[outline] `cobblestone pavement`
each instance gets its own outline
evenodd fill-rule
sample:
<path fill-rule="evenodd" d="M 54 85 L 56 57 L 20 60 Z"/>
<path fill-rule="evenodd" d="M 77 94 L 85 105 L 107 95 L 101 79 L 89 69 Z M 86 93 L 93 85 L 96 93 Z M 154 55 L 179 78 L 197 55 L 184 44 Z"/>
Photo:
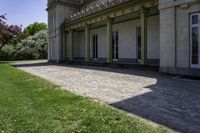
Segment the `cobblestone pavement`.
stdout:
<path fill-rule="evenodd" d="M 14 65 L 22 70 L 32 74 L 48 80 L 60 86 L 64 89 L 72 91 L 78 94 L 88 96 L 99 100 L 117 108 L 119 108 L 144 118 L 152 121 L 166 126 L 176 130 L 180 132 L 195 133 L 200 133 L 200 81 L 195 81 L 178 79 L 173 77 L 160 74 L 156 72 L 129 69 L 125 69 L 102 67 L 87 66 L 71 65 L 58 65 L 45 63 L 44 61 L 26 61 L 24 62 L 18 62 Z"/>

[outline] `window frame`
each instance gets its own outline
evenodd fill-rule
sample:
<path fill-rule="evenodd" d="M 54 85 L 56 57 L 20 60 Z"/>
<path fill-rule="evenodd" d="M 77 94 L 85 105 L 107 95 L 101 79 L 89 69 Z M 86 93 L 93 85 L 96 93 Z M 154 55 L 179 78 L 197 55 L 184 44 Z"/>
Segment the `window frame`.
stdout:
<path fill-rule="evenodd" d="M 190 67 L 193 68 L 200 68 L 200 12 L 195 12 L 197 13 L 191 13 L 189 18 L 190 22 Z M 193 63 L 193 28 L 198 28 L 198 63 L 196 64 Z M 193 24 L 193 19 L 192 19 L 196 14 L 198 17 L 198 22 L 197 24 Z"/>

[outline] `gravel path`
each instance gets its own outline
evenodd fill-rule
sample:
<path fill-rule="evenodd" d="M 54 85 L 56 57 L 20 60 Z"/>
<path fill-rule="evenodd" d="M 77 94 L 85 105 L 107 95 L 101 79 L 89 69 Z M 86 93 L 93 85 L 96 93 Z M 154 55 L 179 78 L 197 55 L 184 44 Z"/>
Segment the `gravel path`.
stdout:
<path fill-rule="evenodd" d="M 200 82 L 196 81 L 184 80 L 176 79 L 176 78 L 160 74 L 155 72 L 127 69 L 112 68 L 102 67 L 82 66 L 74 65 L 61 65 L 49 64 L 44 61 L 22 61 L 15 64 L 18 68 L 32 74 L 48 80 L 60 86 L 64 89 L 69 90 L 81 95 L 88 96 L 109 104 L 115 107 L 119 108 L 157 123 L 162 124 L 169 127 L 181 132 L 194 133 L 199 133 L 200 129 Z"/>

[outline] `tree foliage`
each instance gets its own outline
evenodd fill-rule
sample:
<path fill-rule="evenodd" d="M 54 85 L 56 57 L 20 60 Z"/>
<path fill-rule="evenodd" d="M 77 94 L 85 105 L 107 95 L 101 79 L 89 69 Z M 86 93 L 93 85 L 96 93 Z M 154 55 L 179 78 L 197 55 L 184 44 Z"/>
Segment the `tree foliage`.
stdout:
<path fill-rule="evenodd" d="M 35 22 L 36 23 L 29 25 L 22 33 L 22 26 L 13 25 L 9 25 L 5 23 L 6 19 L 5 15 L 0 15 L 0 60 L 15 60 L 34 59 L 43 59 L 47 58 L 47 32 L 47 26 L 45 23 L 41 23 Z"/>
<path fill-rule="evenodd" d="M 19 37 L 23 38 L 25 35 L 22 31 L 22 30 L 21 26 L 15 25 L 10 25 L 6 24 L 5 19 L 6 21 L 6 19 L 5 15 L 0 15 L 0 51 L 6 44 L 7 46 L 10 42 L 12 40 L 17 37 Z"/>
<path fill-rule="evenodd" d="M 36 22 L 32 24 L 31 24 L 24 29 L 24 32 L 27 33 L 32 36 L 36 33 L 40 31 L 48 29 L 47 28 L 47 24 L 43 23 L 40 23 Z"/>

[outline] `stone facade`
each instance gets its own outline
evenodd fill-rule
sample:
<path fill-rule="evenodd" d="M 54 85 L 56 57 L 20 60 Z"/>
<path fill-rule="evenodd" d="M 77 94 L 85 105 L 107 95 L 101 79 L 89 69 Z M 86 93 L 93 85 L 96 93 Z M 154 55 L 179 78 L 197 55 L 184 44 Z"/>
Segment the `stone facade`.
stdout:
<path fill-rule="evenodd" d="M 160 19 L 161 23 L 160 24 L 160 52 L 162 53 L 160 57 L 160 71 L 175 74 L 193 75 L 200 76 L 200 73 L 198 69 L 196 69 L 192 68 L 191 61 L 192 57 L 192 52 L 191 48 L 192 42 L 191 43 L 192 38 L 190 34 L 191 33 L 190 24 L 191 26 L 190 19 L 190 15 L 194 13 L 200 12 L 200 1 L 196 0 L 180 0 L 176 1 L 170 0 L 165 0 L 161 1 L 159 6 L 160 14 Z"/>
<path fill-rule="evenodd" d="M 160 72 L 168 73 L 200 76 L 200 53 L 200 48 L 198 49 L 199 56 L 197 57 L 193 54 L 195 45 L 191 39 L 192 36 L 191 31 L 191 16 L 193 13 L 200 14 L 200 4 L 199 0 L 120 0 L 49 0 L 47 9 L 49 21 L 49 49 L 48 60 L 55 62 L 68 62 L 75 61 L 90 62 L 115 63 L 123 63 L 147 65 L 156 65 L 160 66 Z M 191 60 L 197 59 L 195 58 L 199 58 L 199 62 L 193 65 Z M 200 32 L 200 15 L 199 15 L 197 27 L 199 28 L 199 34 Z M 200 34 L 197 38 L 198 42 L 198 46 L 196 48 L 200 47 Z"/>

